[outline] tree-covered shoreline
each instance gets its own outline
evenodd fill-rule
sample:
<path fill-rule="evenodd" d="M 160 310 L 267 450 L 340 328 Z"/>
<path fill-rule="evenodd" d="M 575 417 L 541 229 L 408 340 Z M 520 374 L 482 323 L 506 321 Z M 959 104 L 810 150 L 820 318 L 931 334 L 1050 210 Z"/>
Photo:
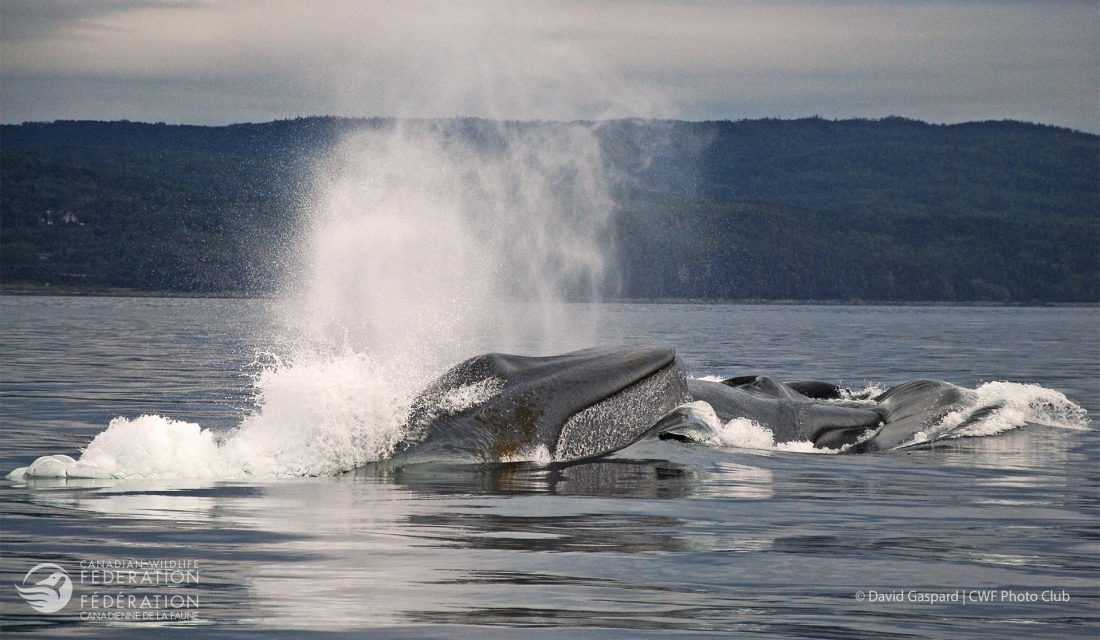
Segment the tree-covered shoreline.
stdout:
<path fill-rule="evenodd" d="M 1044 304 L 1100 302 L 1100 136 L 1018 121 L 936 125 L 901 119 L 831 121 L 816 119 L 727 122 L 619 121 L 591 123 L 615 180 L 615 281 L 605 292 L 615 299 L 772 300 Z M 6 291 L 158 291 L 197 295 L 271 295 L 278 287 L 301 212 L 311 194 L 310 172 L 346 135 L 360 129 L 394 126 L 388 119 L 307 118 L 266 123 L 210 127 L 119 122 L 58 122 L 0 126 L 0 286 Z M 430 122 L 450 134 L 484 141 L 502 127 L 553 127 L 556 123 L 497 123 L 473 118 Z"/>

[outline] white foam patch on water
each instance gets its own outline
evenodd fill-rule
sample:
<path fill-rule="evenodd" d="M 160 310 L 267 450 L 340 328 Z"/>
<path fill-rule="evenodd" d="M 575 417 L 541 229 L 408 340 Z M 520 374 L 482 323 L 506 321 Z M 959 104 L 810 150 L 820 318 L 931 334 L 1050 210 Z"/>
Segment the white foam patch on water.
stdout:
<path fill-rule="evenodd" d="M 96 436 L 84 451 L 80 462 L 97 467 L 110 477 L 125 478 L 233 477 L 239 475 L 232 472 L 231 465 L 219 449 L 216 437 L 210 430 L 203 429 L 196 423 L 177 421 L 157 415 L 144 415 L 134 419 L 114 418 L 105 431 Z"/>
<path fill-rule="evenodd" d="M 691 376 L 691 379 L 710 382 L 722 382 L 730 377 L 727 376 L 713 375 L 705 375 L 701 376 Z"/>
<path fill-rule="evenodd" d="M 712 442 L 718 446 L 751 449 L 775 449 L 774 435 L 772 431 L 747 418 L 735 418 L 719 426 Z"/>
<path fill-rule="evenodd" d="M 709 404 L 703 401 L 696 401 L 680 406 L 692 410 L 693 416 L 705 422 L 715 433 L 707 442 L 710 446 L 755 450 L 785 451 L 813 453 L 836 453 L 832 450 L 814 448 L 811 441 L 776 443 L 773 431 L 747 418 L 735 418 L 727 422 L 723 423 Z"/>
<path fill-rule="evenodd" d="M 937 441 L 971 437 L 991 436 L 1029 425 L 1034 425 L 1075 430 L 1084 430 L 1089 428 L 1090 421 L 1085 410 L 1058 391 L 1033 384 L 996 381 L 982 384 L 971 392 L 972 402 L 946 415 L 939 423 L 915 434 L 912 439 L 898 446 L 898 449 Z"/>
<path fill-rule="evenodd" d="M 716 414 L 710 404 L 704 401 L 695 401 L 679 407 L 690 409 L 693 415 L 707 424 L 714 434 L 707 442 L 710 446 L 757 450 L 804 451 L 808 452 L 821 453 L 828 451 L 814 449 L 811 442 L 800 442 L 776 443 L 771 430 L 747 418 L 736 418 L 724 423 Z"/>
<path fill-rule="evenodd" d="M 871 399 L 885 392 L 889 388 L 887 387 L 874 383 L 870 383 L 859 389 L 840 387 L 840 400 L 845 401 L 865 401 L 869 404 L 872 404 Z"/>
<path fill-rule="evenodd" d="M 18 469 L 8 477 L 45 477 L 145 479 L 232 479 L 332 475 L 390 456 L 401 436 L 408 400 L 404 391 L 362 356 L 350 353 L 335 357 L 304 360 L 294 365 L 276 365 L 261 372 L 256 380 L 258 409 L 229 434 L 218 434 L 197 424 L 155 415 L 115 419 L 84 450 L 78 462 L 66 456 L 45 456 L 26 468 Z"/>
<path fill-rule="evenodd" d="M 747 418 L 735 418 L 722 425 L 709 443 L 716 446 L 756 450 L 786 451 L 790 452 L 824 454 L 838 453 L 838 450 L 815 448 L 810 441 L 798 441 L 775 443 L 773 431 Z"/>

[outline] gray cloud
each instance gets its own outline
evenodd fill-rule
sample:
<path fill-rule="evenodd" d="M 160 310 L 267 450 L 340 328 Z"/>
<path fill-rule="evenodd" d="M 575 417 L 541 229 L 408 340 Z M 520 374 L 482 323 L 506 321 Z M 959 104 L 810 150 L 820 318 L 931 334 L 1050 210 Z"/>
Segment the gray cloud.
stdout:
<path fill-rule="evenodd" d="M 63 118 L 134 119 L 202 123 L 223 123 L 312 114 L 425 116 L 475 115 L 491 117 L 565 119 L 628 116 L 678 117 L 691 119 L 778 116 L 870 117 L 896 114 L 936 121 L 1013 118 L 1100 131 L 1100 4 L 1049 2 L 656 2 L 356 2 L 349 0 L 307 3 L 288 0 L 47 2 L 5 1 L 0 7 L 0 118 L 6 122 Z"/>
<path fill-rule="evenodd" d="M 4 42 L 50 37 L 80 27 L 103 28 L 109 25 L 109 19 L 113 16 L 141 10 L 152 10 L 168 8 L 199 8 L 203 6 L 203 0 L 5 0 L 0 15 L 3 19 L 0 23 L 0 30 L 3 34 Z"/>

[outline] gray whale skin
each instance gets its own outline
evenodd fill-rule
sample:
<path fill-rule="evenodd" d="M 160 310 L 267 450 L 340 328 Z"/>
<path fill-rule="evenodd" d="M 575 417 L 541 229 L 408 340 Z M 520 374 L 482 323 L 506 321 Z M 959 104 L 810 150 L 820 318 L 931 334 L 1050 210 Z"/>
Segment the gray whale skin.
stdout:
<path fill-rule="evenodd" d="M 605 456 L 648 437 L 689 441 L 705 440 L 713 435 L 713 428 L 696 410 L 681 405 L 698 400 L 707 402 L 723 422 L 736 418 L 749 418 L 772 431 L 777 442 L 808 440 L 816 447 L 841 448 L 850 453 L 881 451 L 896 447 L 964 402 L 966 390 L 944 382 L 923 380 L 901 384 L 867 402 L 843 401 L 839 386 L 821 382 L 780 382 L 766 376 L 747 376 L 716 382 L 688 380 L 682 363 L 673 349 L 653 346 L 586 349 L 560 355 L 536 357 L 491 353 L 474 357 L 451 368 L 414 399 L 407 422 L 408 437 L 399 447 L 399 457 L 405 461 L 492 462 L 529 459 L 540 450 L 557 462 Z"/>

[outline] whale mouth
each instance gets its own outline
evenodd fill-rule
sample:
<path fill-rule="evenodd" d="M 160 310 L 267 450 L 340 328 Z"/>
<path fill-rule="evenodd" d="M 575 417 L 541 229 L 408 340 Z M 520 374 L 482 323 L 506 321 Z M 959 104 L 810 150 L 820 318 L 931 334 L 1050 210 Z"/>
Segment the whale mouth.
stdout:
<path fill-rule="evenodd" d="M 669 399 L 686 397 L 686 375 L 674 349 L 645 345 L 640 346 L 593 348 L 550 357 L 494 356 L 508 361 L 517 375 L 505 387 L 500 405 L 479 411 L 479 419 L 494 432 L 490 460 L 515 459 L 529 454 L 536 458 L 548 458 L 554 461 L 569 461 L 605 455 L 635 442 L 643 431 L 678 403 Z"/>
<path fill-rule="evenodd" d="M 654 372 L 644 376 L 617 392 L 573 414 L 563 425 L 554 450 L 554 458 L 559 461 L 568 461 L 610 454 L 636 442 L 655 424 L 689 398 L 686 385 L 686 375 L 679 359 L 674 357 L 670 363 Z"/>

